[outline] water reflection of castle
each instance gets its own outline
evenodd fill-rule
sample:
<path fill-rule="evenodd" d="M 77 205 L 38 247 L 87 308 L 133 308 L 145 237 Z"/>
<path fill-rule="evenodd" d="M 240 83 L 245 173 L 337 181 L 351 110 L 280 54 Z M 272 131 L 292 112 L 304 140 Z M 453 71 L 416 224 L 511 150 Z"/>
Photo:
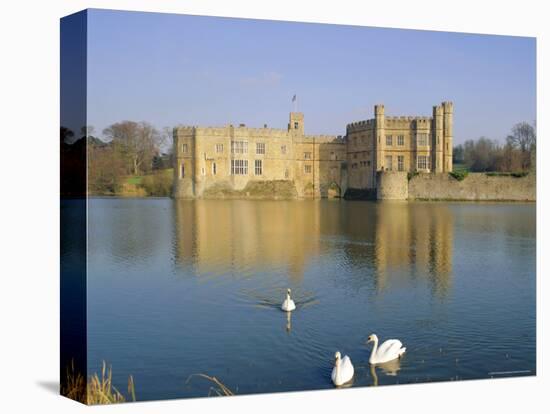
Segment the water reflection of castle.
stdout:
<path fill-rule="evenodd" d="M 453 215 L 447 206 L 438 204 L 388 204 L 382 206 L 377 222 L 376 236 L 375 240 L 376 250 L 375 256 L 377 273 L 377 284 L 383 288 L 388 279 L 399 269 L 400 273 L 416 278 L 426 275 L 434 293 L 444 295 L 450 287 L 451 283 L 453 250 Z"/>
<path fill-rule="evenodd" d="M 445 204 L 337 202 L 299 201 L 267 201 L 181 200 L 174 202 L 176 260 L 181 264 L 192 264 L 198 273 L 224 273 L 233 268 L 252 274 L 271 269 L 284 269 L 295 283 L 300 281 L 309 262 L 338 248 L 346 257 L 346 262 L 353 266 L 366 269 L 365 278 L 373 277 L 377 288 L 382 289 L 390 283 L 397 284 L 426 276 L 434 293 L 445 295 L 451 284 L 453 240 L 453 214 Z"/>

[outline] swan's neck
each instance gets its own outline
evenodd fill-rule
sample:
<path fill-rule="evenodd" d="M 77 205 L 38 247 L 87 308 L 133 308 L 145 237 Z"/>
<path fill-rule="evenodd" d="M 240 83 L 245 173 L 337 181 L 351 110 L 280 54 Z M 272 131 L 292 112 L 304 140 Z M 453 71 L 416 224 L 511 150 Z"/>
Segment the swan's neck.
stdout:
<path fill-rule="evenodd" d="M 336 378 L 338 378 L 340 374 L 340 364 L 341 360 L 340 359 L 336 359 L 335 364 L 336 374 Z"/>
<path fill-rule="evenodd" d="M 378 340 L 377 338 L 373 340 L 374 344 L 371 352 L 371 356 L 370 358 L 372 362 L 375 358 L 377 350 L 378 344 Z"/>
<path fill-rule="evenodd" d="M 291 294 L 287 293 L 286 298 L 287 301 L 290 301 L 291 299 L 290 295 Z"/>
<path fill-rule="evenodd" d="M 376 372 L 375 366 L 371 364 L 371 374 L 373 378 L 374 382 L 373 386 L 378 386 L 378 378 Z"/>

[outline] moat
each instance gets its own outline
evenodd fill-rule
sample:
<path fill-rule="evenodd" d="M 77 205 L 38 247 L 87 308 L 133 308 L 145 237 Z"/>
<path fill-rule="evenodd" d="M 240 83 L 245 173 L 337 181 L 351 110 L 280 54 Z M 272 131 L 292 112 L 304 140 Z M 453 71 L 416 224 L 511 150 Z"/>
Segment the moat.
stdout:
<path fill-rule="evenodd" d="M 355 366 L 354 386 L 366 386 L 528 375 L 536 374 L 536 232 L 535 203 L 355 202 L 340 200 L 305 200 L 283 201 L 135 199 L 97 198 L 89 201 L 88 330 L 89 372 L 99 372 L 103 359 L 112 365 L 114 386 L 125 391 L 129 374 L 134 376 L 137 400 L 207 396 L 212 384 L 200 378 L 187 379 L 198 372 L 214 376 L 237 394 L 334 388 L 329 378 L 336 349 L 350 356 Z M 364 343 L 371 332 L 383 339 L 399 338 L 408 349 L 403 359 L 393 366 L 373 371 L 367 363 L 371 348 Z M 298 308 L 289 317 L 279 310 L 286 288 L 291 287 Z"/>

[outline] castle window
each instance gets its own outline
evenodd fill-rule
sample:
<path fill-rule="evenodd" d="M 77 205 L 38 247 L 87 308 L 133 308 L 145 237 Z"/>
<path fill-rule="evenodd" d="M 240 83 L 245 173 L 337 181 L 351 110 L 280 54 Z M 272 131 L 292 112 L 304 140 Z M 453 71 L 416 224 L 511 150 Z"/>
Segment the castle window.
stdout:
<path fill-rule="evenodd" d="M 256 154 L 265 154 L 266 152 L 266 150 L 265 143 L 261 142 L 257 142 L 259 143 L 256 143 Z"/>
<path fill-rule="evenodd" d="M 371 165 L 371 161 L 369 161 L 371 160 L 367 161 L 367 166 L 370 166 Z"/>
<path fill-rule="evenodd" d="M 304 152 L 304 159 L 311 159 L 311 152 Z"/>
<path fill-rule="evenodd" d="M 201 175 L 203 175 L 204 177 L 205 173 L 205 169 L 203 166 L 201 169 Z"/>
<path fill-rule="evenodd" d="M 422 170 L 426 170 L 428 167 L 428 159 L 429 157 L 425 155 L 418 155 L 417 158 L 417 169 Z"/>
<path fill-rule="evenodd" d="M 185 143 L 183 144 L 182 145 L 182 153 L 187 153 L 187 151 L 188 147 L 186 143 Z"/>
<path fill-rule="evenodd" d="M 232 154 L 247 154 L 248 152 L 248 142 L 246 141 L 232 141 L 231 144 L 231 150 Z"/>
<path fill-rule="evenodd" d="M 386 135 L 386 145 L 391 146 L 393 145 L 393 139 L 392 135 Z"/>
<path fill-rule="evenodd" d="M 400 146 L 404 146 L 404 135 L 398 135 L 397 140 L 397 145 Z"/>
<path fill-rule="evenodd" d="M 424 133 L 417 133 L 417 145 L 420 146 L 427 146 L 428 144 L 428 134 Z"/>
<path fill-rule="evenodd" d="M 386 170 L 392 171 L 392 157 L 390 154 L 389 156 L 385 156 L 385 166 Z"/>
<path fill-rule="evenodd" d="M 289 178 L 289 170 L 287 169 L 285 169 L 285 173 L 284 174 L 285 178 Z"/>
<path fill-rule="evenodd" d="M 185 174 L 185 169 L 184 164 L 181 164 L 180 171 L 180 178 L 184 178 Z"/>
<path fill-rule="evenodd" d="M 215 149 L 217 154 L 218 153 L 223 153 L 223 144 L 219 143 L 221 144 L 216 144 Z"/>
<path fill-rule="evenodd" d="M 212 164 L 212 174 L 215 175 L 216 175 L 217 171 L 217 167 L 215 162 L 213 163 Z"/>
<path fill-rule="evenodd" d="M 294 122 L 294 129 L 298 129 L 299 127 L 299 122 Z"/>
<path fill-rule="evenodd" d="M 404 171 L 404 156 L 400 155 L 397 156 L 398 162 L 398 171 Z"/>
<path fill-rule="evenodd" d="M 236 160 L 231 160 L 231 174 L 234 175 L 248 175 L 248 160 L 242 160 L 238 159 Z"/>
<path fill-rule="evenodd" d="M 255 160 L 255 175 L 262 175 L 262 160 Z"/>
<path fill-rule="evenodd" d="M 286 145 L 282 145 L 281 148 L 281 152 L 282 154 L 286 154 L 287 150 L 287 149 Z"/>
<path fill-rule="evenodd" d="M 304 171 L 306 174 L 310 174 L 312 171 L 312 166 L 310 165 L 304 165 Z"/>

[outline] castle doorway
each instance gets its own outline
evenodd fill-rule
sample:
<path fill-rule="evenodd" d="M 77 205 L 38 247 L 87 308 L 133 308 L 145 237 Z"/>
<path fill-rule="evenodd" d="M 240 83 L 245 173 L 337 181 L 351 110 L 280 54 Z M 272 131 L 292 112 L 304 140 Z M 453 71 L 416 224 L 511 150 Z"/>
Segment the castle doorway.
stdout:
<path fill-rule="evenodd" d="M 329 186 L 328 188 L 327 195 L 328 198 L 340 198 L 341 196 L 341 191 L 340 186 L 339 186 L 334 182 L 332 182 Z"/>

